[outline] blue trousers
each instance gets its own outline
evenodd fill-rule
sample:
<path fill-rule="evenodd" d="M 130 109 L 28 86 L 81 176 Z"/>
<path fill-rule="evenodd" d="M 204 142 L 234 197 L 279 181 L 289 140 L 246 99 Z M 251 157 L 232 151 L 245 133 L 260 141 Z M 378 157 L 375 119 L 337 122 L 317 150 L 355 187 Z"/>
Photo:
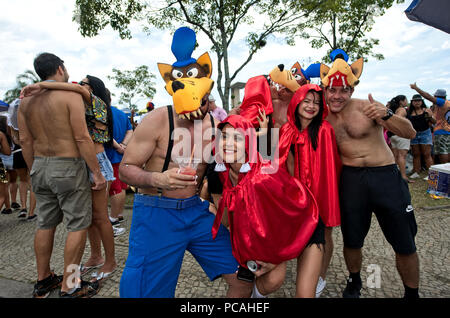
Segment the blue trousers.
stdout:
<path fill-rule="evenodd" d="M 134 199 L 133 216 L 129 239 L 129 253 L 120 283 L 120 296 L 128 298 L 169 298 L 174 297 L 176 286 L 184 255 L 186 250 L 192 254 L 211 281 L 224 274 L 231 274 L 237 272 L 238 264 L 232 254 L 231 244 L 229 231 L 221 225 L 218 236 L 213 241 L 211 230 L 215 216 L 209 210 L 209 201 L 202 201 L 197 195 L 187 199 L 175 199 L 163 197 L 136 194 Z"/>

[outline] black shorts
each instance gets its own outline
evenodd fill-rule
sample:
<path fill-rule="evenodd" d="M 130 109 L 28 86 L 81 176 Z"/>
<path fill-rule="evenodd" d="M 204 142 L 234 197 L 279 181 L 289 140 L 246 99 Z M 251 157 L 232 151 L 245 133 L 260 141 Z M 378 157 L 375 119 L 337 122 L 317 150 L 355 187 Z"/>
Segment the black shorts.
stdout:
<path fill-rule="evenodd" d="M 315 244 L 325 244 L 325 225 L 320 217 L 319 216 L 319 220 L 315 230 L 312 235 L 307 245 L 308 246 Z"/>
<path fill-rule="evenodd" d="M 355 167 L 343 166 L 340 183 L 341 229 L 343 236 L 344 246 L 350 248 L 362 248 L 371 223 L 372 212 L 374 212 L 385 237 L 396 253 L 406 255 L 414 253 L 416 249 L 414 238 L 417 232 L 417 227 L 407 182 L 402 177 L 396 165 L 390 165 L 379 167 Z"/>
<path fill-rule="evenodd" d="M 27 168 L 27 166 L 22 154 L 22 151 L 18 151 L 13 154 L 13 169 L 18 169 Z"/>

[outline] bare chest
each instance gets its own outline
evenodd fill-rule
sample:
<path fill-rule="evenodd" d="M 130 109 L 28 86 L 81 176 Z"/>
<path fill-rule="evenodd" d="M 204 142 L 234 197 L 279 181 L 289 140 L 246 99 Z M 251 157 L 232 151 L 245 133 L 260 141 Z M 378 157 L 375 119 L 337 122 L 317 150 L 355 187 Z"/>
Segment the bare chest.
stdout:
<path fill-rule="evenodd" d="M 358 140 L 366 138 L 372 134 L 373 129 L 375 129 L 375 123 L 358 111 L 354 111 L 337 118 L 332 122 L 335 132 L 338 143 L 350 140 Z"/>
<path fill-rule="evenodd" d="M 163 128 L 160 139 L 158 141 L 155 151 L 155 155 L 163 160 L 168 156 L 170 156 L 171 161 L 176 161 L 177 158 L 189 158 L 194 151 L 194 157 L 201 162 L 204 162 L 208 160 L 212 149 L 212 138 L 216 133 L 215 128 L 212 127 L 209 118 L 202 121 L 198 120 L 191 124 L 184 124 L 180 125 L 175 121 L 173 130 L 171 132 L 169 125 Z"/>

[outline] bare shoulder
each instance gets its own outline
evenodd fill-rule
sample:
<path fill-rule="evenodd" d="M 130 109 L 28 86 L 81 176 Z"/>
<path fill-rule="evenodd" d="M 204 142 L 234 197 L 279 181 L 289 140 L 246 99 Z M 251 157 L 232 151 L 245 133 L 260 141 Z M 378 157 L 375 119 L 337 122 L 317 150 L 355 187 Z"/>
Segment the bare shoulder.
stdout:
<path fill-rule="evenodd" d="M 59 90 L 53 90 L 48 92 L 51 94 L 56 97 L 62 100 L 67 100 L 65 101 L 70 102 L 72 101 L 76 103 L 83 103 L 82 97 L 81 94 L 77 93 L 78 92 Z"/>
<path fill-rule="evenodd" d="M 151 127 L 156 128 L 165 126 L 165 124 L 168 120 L 168 112 L 167 107 L 160 107 L 155 109 L 146 115 L 144 117 L 139 124 L 138 127 L 146 127 L 144 128 Z"/>
<path fill-rule="evenodd" d="M 396 111 L 395 114 L 403 117 L 406 117 L 407 113 L 406 111 L 403 107 L 399 107 Z"/>
<path fill-rule="evenodd" d="M 162 131 L 165 131 L 165 128 L 168 124 L 168 112 L 167 107 L 160 107 L 155 109 L 149 113 L 144 117 L 136 128 L 135 135 L 140 136 L 148 138 L 153 137 L 152 139 L 156 139 L 160 136 Z"/>
<path fill-rule="evenodd" d="M 365 99 L 352 98 L 350 101 L 348 106 L 350 106 L 349 108 L 361 110 L 362 111 L 364 107 L 370 104 L 369 100 Z"/>
<path fill-rule="evenodd" d="M 30 99 L 33 97 L 23 97 L 25 98 L 21 99 L 18 110 L 19 112 L 23 112 L 28 106 L 30 102 Z"/>

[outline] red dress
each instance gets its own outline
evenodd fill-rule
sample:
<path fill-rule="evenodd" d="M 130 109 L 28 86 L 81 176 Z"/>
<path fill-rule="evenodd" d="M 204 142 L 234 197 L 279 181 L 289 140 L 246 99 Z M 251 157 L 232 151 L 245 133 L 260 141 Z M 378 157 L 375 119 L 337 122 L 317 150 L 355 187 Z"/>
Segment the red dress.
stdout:
<path fill-rule="evenodd" d="M 314 150 L 309 137 L 308 129 L 304 129 L 300 132 L 295 123 L 295 113 L 300 102 L 305 98 L 308 91 L 313 90 L 321 93 L 321 89 L 318 85 L 312 84 L 308 84 L 299 88 L 294 95 L 290 103 L 288 110 L 288 121 L 281 127 L 279 149 L 280 165 L 286 165 L 286 160 L 290 150 L 291 145 L 294 145 L 295 155 L 295 163 L 294 176 L 311 190 L 318 204 L 320 217 L 328 228 L 340 225 L 340 215 L 338 182 L 342 165 L 338 152 L 335 138 L 334 129 L 328 121 L 323 120 L 318 133 L 317 148 Z M 327 117 L 328 111 L 327 106 L 324 101 L 323 119 Z"/>
<path fill-rule="evenodd" d="M 308 242 L 318 223 L 318 208 L 311 191 L 297 179 L 291 176 L 284 166 L 274 170 L 271 163 L 263 160 L 257 152 L 256 142 L 250 143 L 253 147 L 250 152 L 249 142 L 251 138 L 257 138 L 254 133 L 246 137 L 246 152 L 250 167 L 250 171 L 243 173 L 239 173 L 237 186 L 233 186 L 229 178 L 229 166 L 225 163 L 226 171 L 219 173 L 223 186 L 223 192 L 213 227 L 212 232 L 215 238 L 221 221 L 224 209 L 227 208 L 229 221 L 232 246 L 234 256 L 240 264 L 246 267 L 246 262 L 250 260 L 258 260 L 275 264 L 298 257 Z M 229 124 L 234 127 L 254 132 L 253 124 L 239 115 L 230 115 L 219 127 Z"/>

